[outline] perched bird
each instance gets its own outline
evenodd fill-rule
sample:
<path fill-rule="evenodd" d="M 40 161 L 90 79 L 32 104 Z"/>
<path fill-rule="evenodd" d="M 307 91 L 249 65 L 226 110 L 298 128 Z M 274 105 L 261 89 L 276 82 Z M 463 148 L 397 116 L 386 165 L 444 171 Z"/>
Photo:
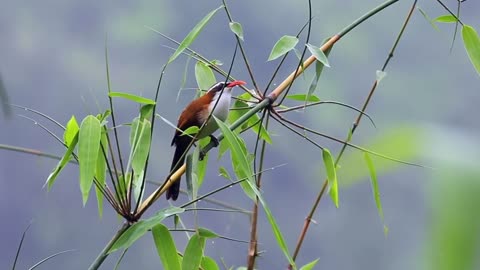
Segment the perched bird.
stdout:
<path fill-rule="evenodd" d="M 230 107 L 231 93 L 232 88 L 239 85 L 244 85 L 246 82 L 237 80 L 232 82 L 218 82 L 209 89 L 206 94 L 192 101 L 182 112 L 178 120 L 177 129 L 175 132 L 171 145 L 176 147 L 171 166 L 171 172 L 174 172 L 184 164 L 186 154 L 185 152 L 190 144 L 195 134 L 191 135 L 183 135 L 180 130 L 184 131 L 193 126 L 201 127 L 207 119 L 214 108 L 212 115 L 223 121 L 227 119 Z M 195 138 L 200 139 L 210 135 L 218 128 L 217 122 L 211 116 L 207 124 L 206 123 Z M 178 198 L 180 186 L 180 179 L 170 186 L 166 193 L 166 198 L 174 201 Z"/>

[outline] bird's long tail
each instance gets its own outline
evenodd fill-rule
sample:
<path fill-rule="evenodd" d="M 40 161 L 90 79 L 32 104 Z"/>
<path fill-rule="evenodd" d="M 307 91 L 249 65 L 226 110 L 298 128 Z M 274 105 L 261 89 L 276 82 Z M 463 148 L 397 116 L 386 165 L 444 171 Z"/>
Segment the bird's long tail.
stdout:
<path fill-rule="evenodd" d="M 176 144 L 176 147 L 174 155 L 171 166 L 171 171 L 172 173 L 179 169 L 184 163 L 185 161 L 185 157 L 184 152 L 186 151 L 189 144 L 188 142 L 181 142 L 179 139 Z M 173 183 L 169 188 L 166 193 L 166 197 L 168 201 L 168 199 L 172 199 L 173 201 L 177 200 L 179 194 L 180 186 L 180 180 L 182 179 L 179 179 Z"/>

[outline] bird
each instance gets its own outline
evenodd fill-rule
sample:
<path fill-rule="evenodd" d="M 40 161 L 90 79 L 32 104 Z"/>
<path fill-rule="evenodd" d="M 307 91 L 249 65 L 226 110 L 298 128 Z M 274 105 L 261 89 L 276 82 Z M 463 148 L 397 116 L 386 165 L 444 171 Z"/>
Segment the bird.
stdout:
<path fill-rule="evenodd" d="M 213 117 L 208 118 L 212 111 L 212 115 L 222 121 L 227 119 L 229 112 L 232 88 L 236 86 L 240 86 L 246 84 L 244 81 L 237 80 L 230 82 L 218 82 L 209 88 L 207 92 L 202 96 L 192 101 L 182 112 L 179 117 L 175 133 L 170 146 L 175 146 L 175 150 L 171 166 L 170 174 L 179 169 L 184 164 L 186 154 L 185 152 L 192 141 L 194 136 L 198 140 L 210 135 L 212 140 L 216 140 L 211 134 L 218 129 L 218 125 Z M 169 187 L 166 193 L 166 199 L 177 200 L 179 194 L 180 184 L 180 178 Z M 181 133 L 193 126 L 201 127 L 204 125 L 198 134 L 193 134 L 187 135 Z M 208 119 L 208 123 L 204 124 Z"/>

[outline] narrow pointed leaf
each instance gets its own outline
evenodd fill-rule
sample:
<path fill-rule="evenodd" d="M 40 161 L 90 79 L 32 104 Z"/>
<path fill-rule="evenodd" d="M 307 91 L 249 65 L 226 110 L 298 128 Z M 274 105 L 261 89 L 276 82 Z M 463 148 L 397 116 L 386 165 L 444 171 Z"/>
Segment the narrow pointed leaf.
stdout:
<path fill-rule="evenodd" d="M 311 95 L 312 96 L 316 89 L 320 78 L 323 71 L 323 69 L 325 65 L 320 61 L 316 61 L 315 70 L 315 75 L 309 87 L 309 89 L 307 93 L 307 101 Z M 328 57 L 333 47 L 329 47 L 324 53 L 325 57 Z M 328 41 L 326 40 L 322 43 L 324 44 Z M 305 103 L 306 105 L 306 100 Z"/>
<path fill-rule="evenodd" d="M 119 249 L 124 249 L 129 248 L 132 244 L 155 226 L 162 222 L 166 218 L 173 215 L 179 214 L 184 212 L 184 209 L 176 207 L 170 207 L 161 210 L 154 215 L 150 218 L 143 220 L 139 221 L 126 230 L 117 240 L 112 246 L 108 252 L 111 253 Z"/>
<path fill-rule="evenodd" d="M 145 119 L 139 123 L 138 133 L 137 136 L 138 140 L 134 146 L 134 150 L 132 160 L 132 167 L 136 175 L 140 174 L 143 170 L 147 159 L 149 154 L 151 139 L 151 122 Z"/>
<path fill-rule="evenodd" d="M 194 234 L 190 239 L 184 252 L 183 260 L 182 265 L 182 270 L 189 270 L 198 269 L 201 263 L 203 256 L 204 249 L 205 247 L 206 239 L 198 234 Z"/>
<path fill-rule="evenodd" d="M 255 200 L 255 195 L 252 191 L 251 186 L 247 182 L 254 183 L 253 175 L 253 171 L 252 167 L 247 158 L 246 148 L 243 141 L 238 138 L 236 134 L 229 129 L 225 124 L 225 123 L 215 117 L 214 118 L 223 134 L 225 139 L 228 143 L 231 149 L 232 165 L 236 174 L 239 179 L 247 178 L 248 180 L 241 183 L 242 188 L 248 197 L 249 196 L 252 200 Z"/>
<path fill-rule="evenodd" d="M 275 59 L 285 54 L 294 48 L 298 42 L 299 41 L 297 37 L 285 35 L 278 40 L 272 49 L 272 50 L 268 59 L 268 61 L 274 60 Z"/>
<path fill-rule="evenodd" d="M 230 21 L 229 26 L 232 32 L 236 34 L 243 42 L 244 39 L 243 32 L 243 28 L 241 24 L 237 22 L 231 22 Z"/>
<path fill-rule="evenodd" d="M 159 224 L 152 228 L 152 233 L 158 254 L 162 263 L 164 270 L 181 270 L 181 265 L 177 255 L 177 250 L 173 239 L 167 227 L 166 228 L 163 224 Z"/>
<path fill-rule="evenodd" d="M 200 152 L 201 149 L 206 146 L 209 142 L 210 138 L 206 137 L 206 138 L 201 139 L 198 143 L 200 147 L 196 147 L 194 151 L 194 157 L 197 158 L 197 166 L 196 170 L 197 180 L 197 193 L 203 182 L 206 174 L 209 156 L 207 152 L 204 156 L 202 160 L 199 160 Z"/>
<path fill-rule="evenodd" d="M 233 180 L 232 179 L 228 172 L 224 167 L 220 167 L 219 170 L 219 172 L 220 176 L 221 176 L 229 180 Z"/>
<path fill-rule="evenodd" d="M 438 17 L 434 19 L 435 22 L 446 23 L 455 23 L 459 21 L 454 17 L 455 16 L 448 14 L 450 15 L 443 15 Z"/>
<path fill-rule="evenodd" d="M 327 177 L 330 188 L 330 189 L 329 193 L 332 200 L 337 208 L 339 207 L 338 190 L 338 185 L 335 166 L 333 158 L 329 150 L 325 148 L 324 148 L 322 153 L 324 165 L 326 170 Z"/>
<path fill-rule="evenodd" d="M 440 31 L 440 30 L 432 19 L 427 15 L 425 11 L 423 11 L 420 7 L 416 7 L 423 16 L 430 24 L 436 31 Z"/>
<path fill-rule="evenodd" d="M 200 228 L 202 227 L 198 228 L 198 233 L 199 235 L 208 239 L 211 238 L 217 238 L 218 236 L 219 235 L 214 232 L 208 229 L 204 228 Z"/>
<path fill-rule="evenodd" d="M 300 270 L 312 270 L 315 266 L 317 263 L 319 259 L 317 259 L 301 267 Z"/>
<path fill-rule="evenodd" d="M 127 99 L 141 104 L 155 104 L 155 101 L 151 99 L 146 98 L 132 94 L 121 92 L 109 92 L 108 96 L 109 95 L 111 97 L 118 97 Z"/>
<path fill-rule="evenodd" d="M 219 9 L 223 8 L 223 5 L 207 14 L 189 33 L 180 44 L 176 51 L 173 54 L 170 58 L 169 57 L 168 63 L 170 63 L 176 59 L 186 48 L 190 46 L 210 20 Z"/>
<path fill-rule="evenodd" d="M 204 62 L 198 61 L 195 66 L 195 76 L 197 83 L 198 86 L 200 90 L 206 90 L 216 83 L 216 80 L 213 72 L 211 68 L 206 64 Z"/>
<path fill-rule="evenodd" d="M 64 134 L 64 141 L 67 146 L 70 146 L 70 144 L 75 136 L 76 136 L 79 130 L 79 126 L 76 120 L 75 116 L 72 115 L 66 126 L 66 128 Z"/>
<path fill-rule="evenodd" d="M 193 158 L 193 154 L 188 154 L 186 157 L 186 174 L 185 172 L 186 177 L 187 193 L 190 200 L 194 200 L 196 197 L 196 190 L 197 182 L 198 182 L 196 173 L 197 161 Z"/>
<path fill-rule="evenodd" d="M 384 216 L 383 209 L 381 201 L 380 193 L 379 189 L 377 176 L 375 168 L 372 160 L 369 154 L 365 152 L 364 154 L 364 158 L 367 164 L 368 170 L 369 170 L 372 189 L 373 194 L 379 216 L 382 222 L 383 224 L 384 222 Z M 384 223 L 384 232 L 387 233 L 388 229 L 386 225 Z"/>
<path fill-rule="evenodd" d="M 289 99 L 299 101 L 317 102 L 321 99 L 314 95 L 310 95 L 310 96 L 306 94 L 293 94 L 291 95 L 287 95 L 286 98 Z"/>
<path fill-rule="evenodd" d="M 470 59 L 478 74 L 480 75 L 480 39 L 478 35 L 478 34 L 474 28 L 468 25 L 464 25 L 462 29 L 462 36 L 464 43 L 465 48 Z"/>
<path fill-rule="evenodd" d="M 306 45 L 310 52 L 317 60 L 317 61 L 321 62 L 324 66 L 329 67 L 330 67 L 328 59 L 326 55 L 320 48 L 310 44 L 306 44 Z"/>
<path fill-rule="evenodd" d="M 108 153 L 108 144 L 105 131 L 106 132 L 107 132 L 105 128 L 104 127 L 104 132 L 102 132 L 101 137 L 101 147 L 99 148 L 96 169 L 95 176 L 99 183 L 102 187 L 105 185 L 106 167 L 106 162 L 105 157 Z M 96 195 L 97 201 L 97 206 L 100 218 L 103 214 L 103 202 L 104 196 L 103 194 L 97 186 L 95 186 Z M 103 145 L 103 149 L 102 151 L 102 147 Z"/>
<path fill-rule="evenodd" d="M 211 257 L 205 256 L 202 258 L 201 265 L 201 269 L 206 270 L 220 270 L 220 269 L 217 263 Z"/>
<path fill-rule="evenodd" d="M 83 205 L 87 202 L 90 190 L 93 183 L 100 144 L 101 136 L 101 126 L 99 121 L 96 117 L 89 115 L 82 121 L 79 132 L 78 145 L 78 152 L 80 175 L 80 187 L 82 194 Z"/>
<path fill-rule="evenodd" d="M 59 162 L 54 170 L 48 177 L 45 184 L 47 185 L 47 190 L 49 191 L 53 185 L 58 175 L 63 169 L 69 161 L 76 146 L 78 141 L 78 130 L 77 132 L 71 141 L 69 146 L 67 150 L 64 154 L 62 158 Z"/>

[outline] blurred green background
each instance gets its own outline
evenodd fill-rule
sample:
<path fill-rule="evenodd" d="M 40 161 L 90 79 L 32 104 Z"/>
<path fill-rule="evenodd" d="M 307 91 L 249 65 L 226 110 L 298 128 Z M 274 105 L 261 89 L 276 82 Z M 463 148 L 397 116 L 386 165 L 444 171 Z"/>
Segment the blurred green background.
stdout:
<path fill-rule="evenodd" d="M 377 124 L 376 129 L 364 120 L 354 136 L 353 142 L 391 156 L 431 166 L 434 170 L 411 167 L 373 158 L 378 173 L 388 235 L 383 234 L 383 225 L 378 216 L 362 154 L 349 149 L 339 165 L 340 208 L 336 209 L 328 198 L 322 200 L 297 261 L 300 266 L 319 257 L 318 269 L 479 269 L 478 247 L 480 218 L 477 208 L 480 203 L 479 163 L 480 157 L 478 106 L 480 99 L 479 78 L 468 59 L 459 35 L 451 53 L 450 48 L 454 25 L 439 25 L 440 31 L 435 30 L 416 10 L 368 110 Z M 64 123 L 74 114 L 79 119 L 98 110 L 96 103 L 103 109 L 107 108 L 104 48 L 107 34 L 113 91 L 125 91 L 153 97 L 160 70 L 172 51 L 164 47 L 173 45 L 144 26 L 149 26 L 180 41 L 204 15 L 220 5 L 220 1 L 140 1 L 47 1 L 3 1 L 0 11 L 0 71 L 11 102 L 38 110 Z M 83 209 L 79 190 L 77 167 L 72 165 L 62 172 L 51 192 L 41 188 L 57 161 L 4 150 L 0 155 L 0 212 L 2 216 L 0 269 L 10 267 L 23 231 L 32 219 L 17 269 L 22 269 L 55 252 L 67 249 L 78 249 L 75 253 L 63 255 L 44 265 L 42 269 L 86 269 L 122 222 L 106 205 L 104 217 L 99 220 L 93 196 Z M 399 1 L 350 33 L 335 46 L 329 58 L 332 67 L 324 71 L 316 93 L 321 99 L 342 101 L 358 107 L 362 104 L 401 26 L 412 1 Z M 267 149 L 266 167 L 288 164 L 265 175 L 262 188 L 292 252 L 305 217 L 324 179 L 321 152 L 273 122 L 273 145 Z M 266 61 L 271 48 L 282 35 L 295 35 L 308 18 L 307 1 L 245 1 L 228 1 L 234 19 L 243 25 L 246 49 L 256 77 L 263 88 L 268 81 L 277 63 Z M 382 1 L 313 1 L 312 44 L 318 45 Z M 60 155 L 65 151 L 54 139 L 32 123 L 16 115 L 27 113 L 16 109 L 10 117 L 0 117 L 0 143 L 31 148 Z M 343 138 L 355 117 L 355 112 L 332 104 L 291 113 L 290 117 L 322 132 Z M 229 64 L 235 43 L 224 12 L 219 12 L 193 44 L 193 48 L 207 57 Z M 161 91 L 158 112 L 172 122 L 194 95 L 194 90 L 183 90 L 176 102 L 187 58 L 183 56 L 168 68 Z M 249 220 L 241 214 L 201 213 L 199 224 L 226 236 L 248 240 Z M 168 170 L 173 151 L 170 147 L 172 127 L 158 121 L 153 140 L 150 179 L 162 179 Z M 258 269 L 284 269 L 287 263 L 276 244 L 266 219 L 263 215 L 260 219 L 259 249 L 267 251 L 258 259 Z M 121 269 L 161 269 L 151 236 L 139 240 L 125 256 Z M 241 266 L 246 263 L 248 245 L 217 239 L 207 243 L 207 255 L 225 259 L 227 265 Z M 228 158 L 217 163 L 212 157 L 202 193 L 227 183 L 218 174 L 218 166 L 227 164 Z M 461 13 L 461 20 L 479 30 L 479 1 L 465 1 Z M 214 196 L 250 210 L 250 202 L 238 186 Z M 117 101 L 118 122 L 129 122 L 136 114 L 137 106 L 127 101 Z M 433 18 L 446 13 L 435 1 L 420 1 L 421 7 Z M 305 94 L 313 73 L 309 73 L 297 81 L 291 92 Z M 239 57 L 232 74 L 253 86 Z M 292 56 L 279 74 L 276 84 L 296 66 L 296 58 Z M 185 88 L 195 88 L 194 61 L 190 61 Z M 318 140 L 335 154 L 341 146 L 325 140 Z M 112 269 L 118 254 L 113 254 L 102 269 Z M 181 250 L 186 241 L 185 233 L 175 233 Z M 246 138 L 252 152 L 255 136 L 247 133 Z M 153 208 L 159 209 L 168 205 L 162 197 Z M 193 223 L 191 214 L 184 214 L 185 222 L 191 227 Z M 444 1 L 454 9 L 457 1 Z M 126 129 L 121 132 L 127 149 Z M 62 132 L 48 124 L 57 134 Z"/>

